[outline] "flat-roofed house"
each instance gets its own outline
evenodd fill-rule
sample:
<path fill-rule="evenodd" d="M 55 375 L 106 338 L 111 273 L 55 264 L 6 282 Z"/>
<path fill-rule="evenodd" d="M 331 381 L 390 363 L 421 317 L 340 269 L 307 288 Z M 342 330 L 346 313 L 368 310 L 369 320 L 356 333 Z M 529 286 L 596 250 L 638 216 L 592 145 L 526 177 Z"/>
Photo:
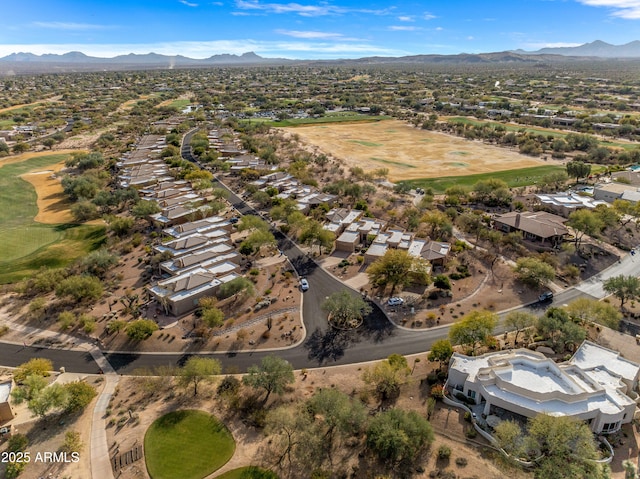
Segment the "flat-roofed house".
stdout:
<path fill-rule="evenodd" d="M 564 226 L 565 218 L 549 213 L 540 211 L 536 212 L 508 212 L 498 216 L 494 219 L 494 228 L 508 234 L 513 231 L 522 231 L 525 240 L 538 241 L 544 244 L 548 244 L 553 247 L 559 247 L 569 230 Z"/>
<path fill-rule="evenodd" d="M 338 251 L 345 251 L 351 253 L 355 252 L 356 245 L 360 244 L 360 234 L 356 231 L 351 231 L 347 230 L 342 233 L 335 241 L 335 249 Z"/>
<path fill-rule="evenodd" d="M 13 388 L 13 384 L 12 380 L 7 380 L 9 381 L 0 382 L 0 424 L 12 420 L 15 416 L 10 403 L 11 393 Z"/>
<path fill-rule="evenodd" d="M 584 342 L 570 361 L 558 364 L 538 352 L 522 349 L 494 352 L 475 357 L 454 353 L 450 360 L 449 373 L 446 385 L 448 391 L 454 396 L 461 394 L 482 406 L 477 412 L 486 415 L 501 415 L 504 411 L 526 418 L 531 418 L 541 414 L 572 417 L 586 422 L 594 433 L 612 433 L 618 431 L 622 425 L 632 421 L 637 411 L 635 389 L 640 365 L 622 358 L 615 352 L 593 343 Z"/>

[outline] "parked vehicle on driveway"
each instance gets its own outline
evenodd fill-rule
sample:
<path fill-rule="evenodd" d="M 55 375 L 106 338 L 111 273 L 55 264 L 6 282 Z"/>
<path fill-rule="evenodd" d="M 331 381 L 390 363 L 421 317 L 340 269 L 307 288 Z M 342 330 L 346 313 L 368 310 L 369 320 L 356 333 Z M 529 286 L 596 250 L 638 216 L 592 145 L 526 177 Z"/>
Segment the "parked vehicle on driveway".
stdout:
<path fill-rule="evenodd" d="M 392 297 L 388 299 L 387 304 L 389 306 L 399 306 L 404 304 L 404 299 L 399 297 Z"/>

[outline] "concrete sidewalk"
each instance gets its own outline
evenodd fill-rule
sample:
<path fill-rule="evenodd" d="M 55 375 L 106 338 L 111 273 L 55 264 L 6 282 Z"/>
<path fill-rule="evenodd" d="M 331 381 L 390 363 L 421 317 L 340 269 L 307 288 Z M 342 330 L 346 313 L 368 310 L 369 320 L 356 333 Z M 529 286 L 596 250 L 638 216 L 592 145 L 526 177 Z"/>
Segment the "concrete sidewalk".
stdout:
<path fill-rule="evenodd" d="M 101 368 L 105 371 L 105 384 L 103 390 L 98 399 L 94 408 L 91 429 L 91 439 L 90 443 L 91 459 L 91 473 L 93 479 L 113 479 L 114 477 L 110 461 L 110 457 L 106 431 L 106 412 L 111 398 L 119 381 L 119 377 L 113 370 L 109 364 L 108 368 L 112 371 L 107 373 L 105 368 L 108 364 L 104 365 L 99 363 Z"/>
<path fill-rule="evenodd" d="M 104 374 L 105 382 L 103 389 L 98 398 L 94 407 L 91 425 L 90 447 L 91 455 L 90 460 L 93 479 L 114 479 L 112 470 L 106 432 L 106 423 L 105 414 L 112 396 L 119 381 L 119 376 L 109 363 L 97 345 L 87 340 L 83 340 L 66 334 L 13 323 L 6 319 L 0 319 L 0 326 L 5 325 L 14 330 L 25 334 L 24 344 L 33 343 L 40 339 L 50 340 L 55 343 L 57 348 L 88 351 Z M 59 347 L 64 344 L 64 348 Z"/>

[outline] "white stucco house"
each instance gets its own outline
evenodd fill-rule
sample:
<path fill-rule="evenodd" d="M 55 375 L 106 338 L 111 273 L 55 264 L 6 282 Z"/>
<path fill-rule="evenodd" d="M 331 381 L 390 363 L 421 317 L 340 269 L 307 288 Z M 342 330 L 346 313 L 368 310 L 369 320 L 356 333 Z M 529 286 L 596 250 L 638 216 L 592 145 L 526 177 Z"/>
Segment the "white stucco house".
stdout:
<path fill-rule="evenodd" d="M 450 361 L 447 389 L 454 395 L 461 393 L 474 401 L 476 405 L 484 405 L 481 412 L 487 416 L 504 412 L 530 418 L 540 414 L 572 417 L 586 421 L 594 433 L 611 433 L 620 429 L 621 425 L 632 421 L 637 410 L 637 389 L 640 365 L 622 358 L 619 353 L 585 340 L 568 362 L 558 364 L 541 353 L 523 349 L 494 352 L 475 357 L 454 353 Z"/>

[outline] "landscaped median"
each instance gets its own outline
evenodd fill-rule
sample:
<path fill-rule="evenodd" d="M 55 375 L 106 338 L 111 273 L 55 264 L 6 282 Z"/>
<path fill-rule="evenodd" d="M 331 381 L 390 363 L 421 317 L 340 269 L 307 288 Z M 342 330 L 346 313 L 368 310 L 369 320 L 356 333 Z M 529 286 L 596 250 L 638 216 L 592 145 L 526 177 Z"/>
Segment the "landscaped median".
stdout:
<path fill-rule="evenodd" d="M 231 459 L 235 450 L 235 442 L 229 430 L 213 416 L 203 411 L 195 410 L 179 410 L 167 414 L 154 421 L 145 434 L 144 445 L 147 469 L 152 479 L 200 479 L 210 474 L 218 469 Z"/>

